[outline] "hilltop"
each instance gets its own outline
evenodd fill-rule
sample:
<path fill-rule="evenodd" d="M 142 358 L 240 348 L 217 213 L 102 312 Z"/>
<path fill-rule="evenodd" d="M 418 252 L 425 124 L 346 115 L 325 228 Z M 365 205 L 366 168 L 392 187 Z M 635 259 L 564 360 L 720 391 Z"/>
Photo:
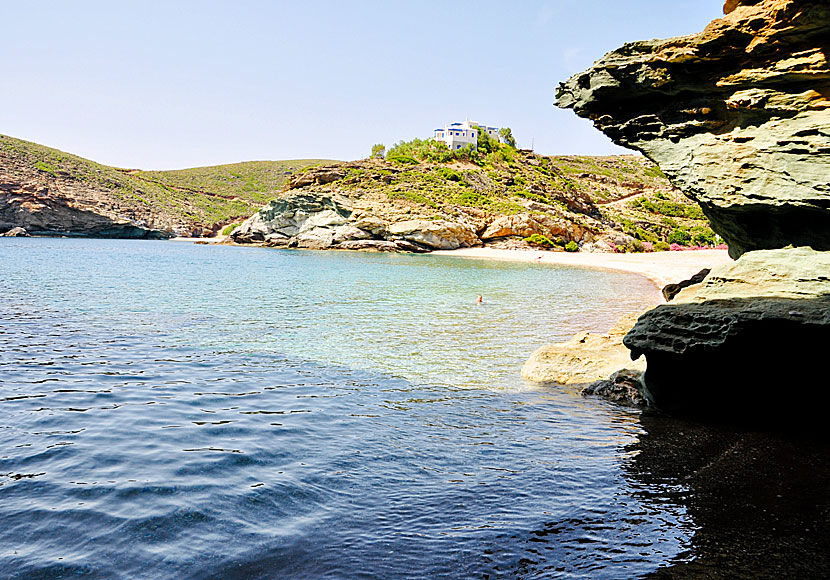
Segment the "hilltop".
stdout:
<path fill-rule="evenodd" d="M 707 245 L 716 241 L 699 207 L 675 189 L 656 166 L 642 156 L 545 156 L 489 140 L 478 150 L 449 151 L 432 141 L 416 140 L 394 146 L 385 157 L 343 163 L 314 159 L 286 161 L 257 161 L 169 171 L 148 171 L 110 167 L 48 147 L 0 135 L 0 233 L 19 226 L 34 234 L 109 237 L 166 238 L 174 235 L 200 237 L 226 232 L 251 217 L 234 234 L 235 242 L 327 248 L 348 241 L 345 247 L 392 248 L 371 241 L 408 240 L 416 245 L 398 244 L 399 249 L 417 250 L 483 244 L 507 246 L 565 247 L 571 241 L 585 251 L 637 251 L 671 243 Z M 324 207 L 338 215 L 331 224 L 310 222 L 299 239 L 304 217 L 316 213 Z M 283 219 L 290 212 L 296 230 L 270 231 L 275 218 Z M 424 242 L 446 238 L 445 228 L 453 229 L 452 241 Z M 332 224 L 360 229 L 329 231 Z M 355 223 L 366 217 L 371 223 Z"/>
<path fill-rule="evenodd" d="M 424 251 L 485 244 L 503 247 L 531 246 L 592 251 L 637 251 L 669 248 L 669 243 L 711 245 L 717 241 L 700 209 L 673 187 L 655 164 L 640 156 L 545 156 L 490 140 L 476 150 L 451 151 L 436 142 L 416 140 L 394 146 L 385 157 L 319 166 L 302 170 L 289 179 L 278 197 L 230 234 L 235 242 L 295 247 Z"/>
<path fill-rule="evenodd" d="M 213 234 L 229 223 L 249 216 L 279 191 L 285 181 L 293 172 L 329 160 L 258 161 L 174 171 L 146 171 L 115 168 L 31 142 L 0 135 L 0 233 L 20 225 L 31 233 L 53 235 L 85 235 L 101 237 L 169 237 L 173 235 L 201 236 Z"/>

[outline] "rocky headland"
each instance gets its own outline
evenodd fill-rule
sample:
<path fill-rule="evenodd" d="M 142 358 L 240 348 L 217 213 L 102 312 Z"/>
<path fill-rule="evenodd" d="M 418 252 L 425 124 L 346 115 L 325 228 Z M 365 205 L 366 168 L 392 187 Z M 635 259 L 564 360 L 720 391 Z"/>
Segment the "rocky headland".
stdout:
<path fill-rule="evenodd" d="M 254 162 L 172 171 L 143 171 L 114 168 L 34 143 L 0 135 L 0 234 L 21 227 L 32 235 L 53 235 L 122 238 L 165 239 L 174 236 L 211 236 L 229 224 L 247 217 L 267 202 L 294 171 L 321 162 L 317 160 Z"/>
<path fill-rule="evenodd" d="M 698 417 L 797 424 L 822 407 L 828 397 L 819 380 L 824 371 L 820 351 L 830 338 L 830 171 L 830 67 L 827 42 L 830 37 L 830 4 L 816 0 L 729 0 L 724 9 L 725 17 L 714 21 L 700 34 L 674 39 L 630 43 L 606 55 L 591 68 L 560 85 L 556 103 L 594 121 L 594 125 L 619 144 L 639 150 L 658 164 L 675 185 L 700 204 L 715 231 L 729 243 L 730 255 L 739 259 L 732 265 L 716 267 L 701 281 L 684 289 L 670 303 L 645 313 L 623 340 L 635 358 L 644 353 L 648 364 L 642 379 L 645 397 L 657 408 Z"/>
<path fill-rule="evenodd" d="M 666 242 L 675 230 L 708 230 L 698 209 L 669 184 L 655 166 L 641 157 L 547 157 L 502 145 L 501 151 L 473 161 L 436 162 L 425 159 L 372 159 L 310 168 L 291 177 L 277 197 L 232 232 L 233 243 L 302 248 L 423 252 L 486 245 L 501 247 L 534 247 L 563 250 L 599 251 L 642 249 L 642 243 Z"/>

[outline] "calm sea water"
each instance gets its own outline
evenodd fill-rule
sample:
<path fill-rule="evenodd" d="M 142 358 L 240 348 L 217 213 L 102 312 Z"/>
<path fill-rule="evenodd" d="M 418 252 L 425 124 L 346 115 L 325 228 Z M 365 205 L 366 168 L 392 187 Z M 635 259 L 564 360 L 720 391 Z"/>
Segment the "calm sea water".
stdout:
<path fill-rule="evenodd" d="M 635 413 L 563 388 L 535 387 L 519 378 L 520 365 L 535 348 L 585 329 L 603 331 L 622 314 L 653 302 L 656 290 L 641 277 L 609 272 L 431 256 L 289 251 L 152 242 L 57 239 L 0 239 L 0 578 L 635 578 L 686 558 L 694 526 L 678 502 L 676 483 L 642 482 L 625 474 L 642 427 Z"/>

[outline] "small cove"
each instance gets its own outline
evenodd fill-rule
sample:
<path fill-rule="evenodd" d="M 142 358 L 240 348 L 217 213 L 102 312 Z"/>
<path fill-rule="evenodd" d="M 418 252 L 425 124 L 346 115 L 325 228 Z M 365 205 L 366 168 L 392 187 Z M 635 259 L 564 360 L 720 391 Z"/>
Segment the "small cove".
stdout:
<path fill-rule="evenodd" d="M 627 476 L 624 466 L 641 431 L 637 414 L 560 389 L 532 387 L 518 376 L 520 364 L 540 344 L 565 339 L 581 329 L 604 330 L 622 314 L 652 304 L 657 290 L 640 276 L 548 266 L 470 261 L 448 257 L 287 251 L 130 241 L 36 239 L 2 241 L 0 259 L 4 269 L 0 369 L 5 424 L 0 432 L 0 517 L 9 524 L 0 536 L 0 568 L 11 577 L 295 578 L 512 577 L 614 578 L 640 576 L 672 562 L 684 561 L 694 527 L 681 504 L 671 501 L 675 487 L 641 483 Z"/>

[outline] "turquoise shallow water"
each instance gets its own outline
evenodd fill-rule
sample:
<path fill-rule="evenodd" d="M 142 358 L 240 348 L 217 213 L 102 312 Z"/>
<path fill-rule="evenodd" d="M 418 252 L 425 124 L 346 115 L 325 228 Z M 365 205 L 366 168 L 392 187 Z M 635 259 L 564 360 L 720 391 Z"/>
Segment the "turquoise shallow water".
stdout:
<path fill-rule="evenodd" d="M 586 329 L 605 330 L 622 314 L 653 302 L 656 289 L 639 277 L 608 272 L 430 256 L 286 251 L 155 242 L 55 239 L 0 239 L 1 328 L 0 348 L 0 578 L 634 578 L 686 557 L 693 529 L 673 483 L 645 485 L 625 475 L 633 444 L 643 432 L 635 413 L 561 389 L 534 387 L 519 378 L 520 365 L 536 347 Z"/>

